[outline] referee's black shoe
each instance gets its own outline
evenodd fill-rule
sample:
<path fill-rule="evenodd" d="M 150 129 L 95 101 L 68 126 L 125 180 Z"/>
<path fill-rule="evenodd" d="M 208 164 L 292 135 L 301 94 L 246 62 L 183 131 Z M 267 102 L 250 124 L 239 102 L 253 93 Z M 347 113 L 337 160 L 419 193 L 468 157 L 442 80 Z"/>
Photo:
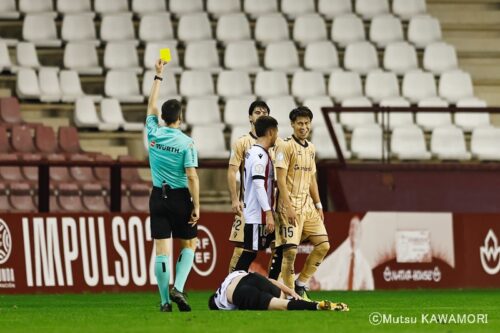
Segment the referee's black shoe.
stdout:
<path fill-rule="evenodd" d="M 166 303 L 162 305 L 160 303 L 160 312 L 172 312 L 172 307 L 171 303 Z"/>
<path fill-rule="evenodd" d="M 187 301 L 187 297 L 185 293 L 178 291 L 174 286 L 170 291 L 170 296 L 171 300 L 177 304 L 179 311 L 184 312 L 190 312 L 191 308 Z"/>

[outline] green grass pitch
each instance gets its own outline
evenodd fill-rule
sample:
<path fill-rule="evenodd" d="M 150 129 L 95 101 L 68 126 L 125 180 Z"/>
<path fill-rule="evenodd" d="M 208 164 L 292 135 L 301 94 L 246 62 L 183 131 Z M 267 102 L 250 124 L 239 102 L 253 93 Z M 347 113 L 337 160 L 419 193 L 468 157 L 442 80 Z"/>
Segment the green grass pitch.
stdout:
<path fill-rule="evenodd" d="M 274 332 L 287 333 L 304 332 L 500 332 L 500 290 L 406 290 L 400 291 L 348 292 L 321 292 L 311 293 L 312 298 L 338 300 L 348 303 L 351 308 L 350 312 L 340 313 L 329 311 L 303 312 L 237 311 L 228 312 L 208 310 L 207 305 L 208 292 L 193 292 L 188 295 L 194 311 L 187 313 L 180 313 L 174 304 L 174 313 L 160 313 L 158 309 L 158 295 L 154 293 L 122 293 L 67 295 L 0 295 L 0 332 L 5 333 L 79 332 L 83 333 L 100 332 L 165 332 L 170 333 L 183 332 L 209 333 L 214 332 L 259 332 L 263 333 Z M 421 323 L 421 313 L 436 314 L 453 314 L 483 313 L 488 314 L 488 324 L 465 324 Z M 419 324 L 382 324 L 375 326 L 369 323 L 369 315 L 374 311 L 394 316 L 418 317 Z"/>

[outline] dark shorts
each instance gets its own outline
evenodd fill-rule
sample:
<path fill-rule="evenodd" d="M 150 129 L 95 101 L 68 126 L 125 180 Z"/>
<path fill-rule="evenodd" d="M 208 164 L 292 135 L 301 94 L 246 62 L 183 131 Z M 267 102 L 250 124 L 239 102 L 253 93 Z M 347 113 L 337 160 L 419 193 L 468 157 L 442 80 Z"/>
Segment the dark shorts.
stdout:
<path fill-rule="evenodd" d="M 268 235 L 265 229 L 265 225 L 259 224 L 244 224 L 244 243 L 243 248 L 247 250 L 257 251 L 265 249 L 269 247 L 271 242 L 276 238 L 274 232 Z"/>
<path fill-rule="evenodd" d="M 281 290 L 266 278 L 258 273 L 249 273 L 248 275 L 242 278 L 236 287 L 233 294 L 233 304 L 238 307 L 239 310 L 267 310 L 272 298 L 279 298 L 281 294 Z"/>
<path fill-rule="evenodd" d="M 173 235 L 174 238 L 187 239 L 194 239 L 197 235 L 197 225 L 193 226 L 188 224 L 193 207 L 191 196 L 188 189 L 170 189 L 167 194 L 167 198 L 163 198 L 162 193 L 162 189 L 154 186 L 150 198 L 149 204 L 150 210 L 151 234 L 154 239 L 164 239 L 169 238 Z"/>

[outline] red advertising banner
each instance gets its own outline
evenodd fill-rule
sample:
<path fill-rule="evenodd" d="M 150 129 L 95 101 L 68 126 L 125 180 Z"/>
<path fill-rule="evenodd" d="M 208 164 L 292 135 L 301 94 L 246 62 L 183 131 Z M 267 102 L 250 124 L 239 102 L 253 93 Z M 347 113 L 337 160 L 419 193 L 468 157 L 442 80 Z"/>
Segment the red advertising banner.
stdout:
<path fill-rule="evenodd" d="M 325 220 L 331 243 L 330 252 L 310 282 L 311 289 L 367 289 L 478 287 L 500 287 L 500 248 L 497 240 L 500 235 L 500 215 L 433 213 L 369 212 L 354 220 L 352 213 L 326 213 Z M 0 294 L 13 293 L 48 293 L 156 290 L 153 241 L 150 234 L 149 217 L 144 214 L 8 214 L 0 215 Z M 187 283 L 187 289 L 194 290 L 216 289 L 226 275 L 233 247 L 228 238 L 233 216 L 227 213 L 205 213 L 198 229 L 198 247 L 195 255 L 194 266 Z M 295 271 L 299 272 L 313 247 L 310 243 L 299 246 Z M 270 255 L 262 252 L 251 269 L 265 273 Z M 179 245 L 173 241 L 171 269 L 179 253 Z"/>

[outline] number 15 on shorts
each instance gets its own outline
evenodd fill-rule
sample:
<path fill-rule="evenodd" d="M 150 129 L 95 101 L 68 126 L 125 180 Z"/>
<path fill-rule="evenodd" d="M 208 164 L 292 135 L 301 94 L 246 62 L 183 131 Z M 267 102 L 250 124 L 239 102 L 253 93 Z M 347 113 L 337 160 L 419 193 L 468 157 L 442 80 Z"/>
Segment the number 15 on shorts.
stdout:
<path fill-rule="evenodd" d="M 292 238 L 294 234 L 294 227 L 292 226 L 282 226 L 280 231 L 283 238 Z"/>

